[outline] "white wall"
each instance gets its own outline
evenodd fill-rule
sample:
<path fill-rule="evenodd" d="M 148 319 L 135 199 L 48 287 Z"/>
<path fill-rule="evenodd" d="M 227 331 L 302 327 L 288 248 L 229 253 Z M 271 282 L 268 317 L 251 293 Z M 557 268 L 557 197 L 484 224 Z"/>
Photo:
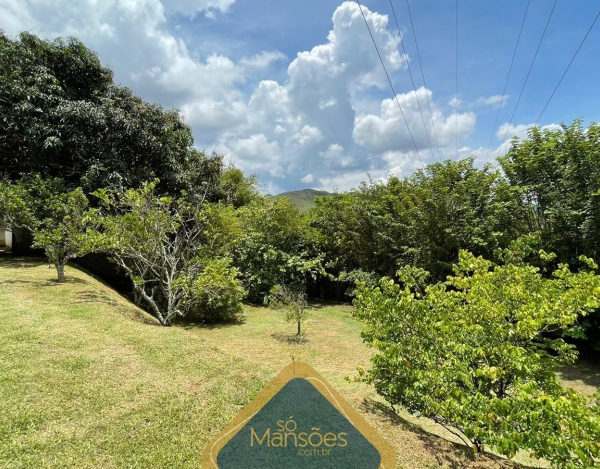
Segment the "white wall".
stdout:
<path fill-rule="evenodd" d="M 3 230 L 0 230 L 0 246 L 5 246 L 10 249 L 12 246 L 12 232 Z"/>

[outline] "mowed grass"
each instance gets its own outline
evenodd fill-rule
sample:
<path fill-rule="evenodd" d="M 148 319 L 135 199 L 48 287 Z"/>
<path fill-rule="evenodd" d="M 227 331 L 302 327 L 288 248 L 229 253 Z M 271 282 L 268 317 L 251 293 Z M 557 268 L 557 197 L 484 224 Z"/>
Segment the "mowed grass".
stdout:
<path fill-rule="evenodd" d="M 284 323 L 280 312 L 248 305 L 244 322 L 209 326 L 201 326 L 183 322 L 171 328 L 159 327 L 156 321 L 117 293 L 76 268 L 67 267 L 68 283 L 55 283 L 55 271 L 36 259 L 0 259 L 0 396 L 0 468 L 167 467 L 200 467 L 199 458 L 204 446 L 293 358 L 313 365 L 396 449 L 400 468 L 422 469 L 446 467 L 461 468 L 517 467 L 514 463 L 488 455 L 475 458 L 449 434 L 426 419 L 416 419 L 405 413 L 394 414 L 369 386 L 344 378 L 355 377 L 357 365 L 368 367 L 371 353 L 360 340 L 361 325 L 351 318 L 351 307 L 333 304 L 313 304 L 303 343 L 294 341 L 295 324 Z M 587 379 L 598 369 L 562 375 L 593 387 L 595 381 Z M 535 462 L 522 458 L 518 461 L 533 466 Z"/>
<path fill-rule="evenodd" d="M 0 467 L 5 468 L 185 468 L 200 467 L 199 458 L 204 447 L 267 382 L 270 375 L 267 370 L 216 348 L 197 335 L 180 328 L 165 328 L 104 285 L 78 270 L 67 267 L 68 282 L 60 285 L 54 281 L 55 271 L 39 261 L 2 260 L 0 265 Z"/>

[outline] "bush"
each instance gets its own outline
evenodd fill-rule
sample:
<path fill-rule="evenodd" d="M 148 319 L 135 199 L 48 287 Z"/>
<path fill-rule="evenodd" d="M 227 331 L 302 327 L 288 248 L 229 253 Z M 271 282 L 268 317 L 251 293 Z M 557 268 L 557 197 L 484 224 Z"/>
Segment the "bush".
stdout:
<path fill-rule="evenodd" d="M 431 418 L 481 451 L 487 446 L 508 457 L 513 457 L 519 449 L 529 450 L 534 458 L 544 458 L 557 468 L 594 467 L 600 454 L 600 393 L 593 401 L 559 385 L 554 370 L 557 365 L 575 362 L 576 349 L 562 340 L 549 338 L 549 333 L 563 330 L 600 305 L 600 277 L 591 272 L 573 273 L 562 263 L 549 280 L 543 277 L 538 268 L 524 264 L 516 257 L 502 267 L 461 250 L 459 262 L 446 282 L 422 287 L 428 273 L 419 268 L 406 267 L 397 272 L 402 284 L 384 278 L 376 288 L 360 285 L 355 299 L 356 317 L 366 323 L 362 338 L 381 353 L 372 356 L 372 370 L 360 370 L 362 378 L 375 386 L 377 392 L 393 405 L 400 404 L 412 413 Z M 581 261 L 596 269 L 596 264 L 582 256 Z M 542 252 L 541 257 L 546 260 L 554 258 Z"/>
<path fill-rule="evenodd" d="M 218 259 L 209 260 L 200 274 L 193 284 L 191 292 L 191 300 L 193 304 L 189 314 L 194 317 L 209 322 L 224 320 L 239 319 L 243 314 L 243 308 L 242 301 L 247 293 L 238 277 L 240 271 L 230 265 L 231 261 L 227 257 Z"/>

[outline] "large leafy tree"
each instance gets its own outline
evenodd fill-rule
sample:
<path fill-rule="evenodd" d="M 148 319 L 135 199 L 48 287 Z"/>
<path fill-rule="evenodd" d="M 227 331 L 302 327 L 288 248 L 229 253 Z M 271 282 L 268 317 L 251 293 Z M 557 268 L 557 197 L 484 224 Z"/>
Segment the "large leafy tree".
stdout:
<path fill-rule="evenodd" d="M 515 139 L 508 153 L 499 159 L 505 172 L 513 187 L 519 191 L 524 203 L 528 206 L 528 224 L 531 230 L 540 231 L 542 247 L 557 254 L 557 262 L 565 262 L 575 266 L 580 266 L 579 256 L 584 255 L 596 260 L 600 258 L 600 125 L 593 123 L 584 129 L 581 120 L 576 120 L 569 126 L 563 125 L 557 130 L 531 128 L 526 139 L 522 141 Z M 596 312 L 583 322 L 580 328 L 594 346 L 600 346 L 600 314 Z"/>
<path fill-rule="evenodd" d="M 254 301 L 262 302 L 276 284 L 293 284 L 306 286 L 307 281 L 323 272 L 322 257 L 315 249 L 313 238 L 306 216 L 286 198 L 277 198 L 272 201 L 258 196 L 250 204 L 240 208 L 237 212 L 242 232 L 233 249 L 234 262 L 241 272 L 244 283 L 249 292 L 249 298 Z"/>
<path fill-rule="evenodd" d="M 515 138 L 508 153 L 499 159 L 503 169 L 512 184 L 519 189 L 524 200 L 531 208 L 530 221 L 532 228 L 541 232 L 543 241 L 546 247 L 557 253 L 559 260 L 565 262 L 576 262 L 581 254 L 597 259 L 600 255 L 600 154 L 600 126 L 592 123 L 587 129 L 583 129 L 581 120 L 577 120 L 570 126 L 563 125 L 559 130 L 542 130 L 538 127 L 534 127 L 529 130 L 527 139 L 520 141 Z"/>
<path fill-rule="evenodd" d="M 15 39 L 11 39 L 0 32 L 0 156 L 3 162 L 1 171 L 13 180 L 21 175 L 39 173 L 46 177 L 61 177 L 69 187 L 82 186 L 89 191 L 118 181 L 127 186 L 135 186 L 156 176 L 161 178 L 161 190 L 171 192 L 182 188 L 182 172 L 199 163 L 197 153 L 190 148 L 193 142 L 191 131 L 177 110 L 165 110 L 158 105 L 147 103 L 126 88 L 114 84 L 112 72 L 101 64 L 96 54 L 76 39 L 45 41 L 30 33 L 22 33 Z"/>
<path fill-rule="evenodd" d="M 459 249 L 466 249 L 476 254 L 491 257 L 495 249 L 504 247 L 527 228 L 527 210 L 516 189 L 510 186 L 500 173 L 488 167 L 481 169 L 475 168 L 473 158 L 433 164 L 404 179 L 393 177 L 386 183 L 363 184 L 356 192 L 318 199 L 315 207 L 311 212 L 311 224 L 318 232 L 317 238 L 323 251 L 327 254 L 327 264 L 335 276 L 359 270 L 365 273 L 393 276 L 399 265 L 415 265 L 430 271 L 433 280 L 442 280 L 451 270 L 452 264 L 457 261 Z"/>
<path fill-rule="evenodd" d="M 560 387 L 553 370 L 558 364 L 573 363 L 576 357 L 575 347 L 547 334 L 567 328 L 600 304 L 600 278 L 592 272 L 572 273 L 564 263 L 546 279 L 538 268 L 519 262 L 524 252 L 523 247 L 504 252 L 505 265 L 497 265 L 462 250 L 453 274 L 446 282 L 425 286 L 426 270 L 406 266 L 398 272 L 400 283 L 384 278 L 378 287 L 361 286 L 356 297 L 356 317 L 367 324 L 361 337 L 379 352 L 372 357 L 372 370 L 360 373 L 391 405 L 401 405 L 413 413 L 431 418 L 480 450 L 487 446 L 511 458 L 520 449 L 528 449 L 536 458 L 544 458 L 559 468 L 593 467 L 600 454 L 600 421 L 599 394 L 593 402 L 573 390 Z M 581 262 L 597 268 L 593 261 L 582 257 Z M 552 257 L 541 251 L 542 258 L 549 261 Z"/>

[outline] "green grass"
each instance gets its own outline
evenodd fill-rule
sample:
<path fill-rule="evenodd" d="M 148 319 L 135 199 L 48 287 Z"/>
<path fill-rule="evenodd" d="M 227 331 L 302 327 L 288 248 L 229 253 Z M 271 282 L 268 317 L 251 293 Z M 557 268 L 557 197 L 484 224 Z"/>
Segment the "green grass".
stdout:
<path fill-rule="evenodd" d="M 0 463 L 1 468 L 42 468 L 199 467 L 199 458 L 204 446 L 266 383 L 271 376 L 265 369 L 223 352 L 196 335 L 180 328 L 161 328 L 154 320 L 100 283 L 74 268 L 67 268 L 68 283 L 54 283 L 55 272 L 39 262 L 25 262 L 1 260 L 0 265 L 0 356 Z"/>
<path fill-rule="evenodd" d="M 359 337 L 361 325 L 351 318 L 351 307 L 332 304 L 313 304 L 306 328 L 306 341 L 300 344 L 291 339 L 296 325 L 283 322 L 281 313 L 267 309 L 247 306 L 245 322 L 204 327 L 184 322 L 172 328 L 159 327 L 158 322 L 99 281 L 72 267 L 67 268 L 68 283 L 55 283 L 55 271 L 39 260 L 0 259 L 0 398 L 0 468 L 98 468 L 149 467 L 197 468 L 203 448 L 292 357 L 312 364 L 397 450 L 400 468 L 422 469 L 436 467 L 479 468 L 516 467 L 513 463 L 490 456 L 475 459 L 446 432 L 429 421 L 391 412 L 369 386 L 343 379 L 355 376 L 356 365 L 368 366 L 370 353 Z M 594 385 L 596 369 L 563 372 L 565 383 Z"/>

